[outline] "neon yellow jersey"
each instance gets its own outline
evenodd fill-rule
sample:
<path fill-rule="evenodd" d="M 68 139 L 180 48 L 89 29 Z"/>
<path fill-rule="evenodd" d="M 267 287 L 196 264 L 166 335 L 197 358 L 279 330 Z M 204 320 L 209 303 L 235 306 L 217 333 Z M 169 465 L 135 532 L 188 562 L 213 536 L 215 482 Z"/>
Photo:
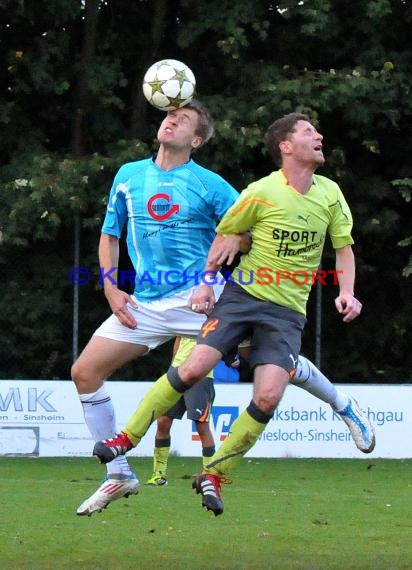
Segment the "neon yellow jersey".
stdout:
<path fill-rule="evenodd" d="M 283 172 L 279 170 L 249 185 L 240 195 L 236 202 L 226 213 L 217 228 L 217 233 L 223 235 L 251 230 L 252 238 L 252 246 L 250 252 L 242 257 L 239 265 L 232 274 L 233 280 L 254 296 L 306 314 L 306 304 L 312 284 L 319 278 L 318 271 L 327 232 L 335 249 L 354 244 L 351 236 L 352 224 L 352 217 L 346 201 L 338 185 L 326 177 L 314 174 L 312 186 L 304 196 L 288 184 Z"/>

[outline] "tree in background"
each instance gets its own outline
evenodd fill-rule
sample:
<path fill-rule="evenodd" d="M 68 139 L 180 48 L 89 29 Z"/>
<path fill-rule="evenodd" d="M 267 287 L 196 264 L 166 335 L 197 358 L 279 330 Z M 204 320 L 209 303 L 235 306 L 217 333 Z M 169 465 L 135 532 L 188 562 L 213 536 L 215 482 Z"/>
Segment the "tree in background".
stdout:
<path fill-rule="evenodd" d="M 370 0 L 350 4 L 346 0 L 220 1 L 113 0 L 39 0 L 35 1 L 0 1 L 0 63 L 2 70 L 0 82 L 0 158 L 0 259 L 2 289 L 0 319 L 0 377 L 67 378 L 72 358 L 73 289 L 68 278 L 74 256 L 74 228 L 78 219 L 80 228 L 79 264 L 91 270 L 91 282 L 78 289 L 80 301 L 80 348 L 109 310 L 99 283 L 97 243 L 110 181 L 121 163 L 146 156 L 155 146 L 153 137 L 161 115 L 144 101 L 140 84 L 146 68 L 157 59 L 171 57 L 185 61 L 197 76 L 198 97 L 205 101 L 216 120 L 216 137 L 198 156 L 199 161 L 222 174 L 239 189 L 272 169 L 262 145 L 264 130 L 278 116 L 294 110 L 308 113 L 324 135 L 327 164 L 323 172 L 339 182 L 354 212 L 359 296 L 365 303 L 363 317 L 349 327 L 342 324 L 333 309 L 334 287 L 323 288 L 322 368 L 334 378 L 344 381 L 410 381 L 410 316 L 411 312 L 410 259 L 411 232 L 410 190 L 412 49 L 409 41 L 412 7 L 403 0 Z M 169 351 L 165 350 L 124 371 L 124 377 L 151 378 L 168 363 Z M 309 303 L 309 326 L 304 341 L 305 353 L 314 358 L 315 294 Z M 325 251 L 324 269 L 331 268 L 332 251 Z"/>

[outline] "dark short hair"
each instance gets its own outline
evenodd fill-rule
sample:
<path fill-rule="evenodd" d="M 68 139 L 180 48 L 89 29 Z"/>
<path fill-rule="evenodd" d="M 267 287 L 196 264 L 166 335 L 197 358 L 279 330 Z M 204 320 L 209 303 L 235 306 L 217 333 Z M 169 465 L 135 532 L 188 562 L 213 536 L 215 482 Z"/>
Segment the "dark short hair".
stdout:
<path fill-rule="evenodd" d="M 276 164 L 280 166 L 282 161 L 279 145 L 282 141 L 286 140 L 290 134 L 294 132 L 296 123 L 301 120 L 306 121 L 311 121 L 307 115 L 300 113 L 290 113 L 273 122 L 266 131 L 265 138 L 265 144 L 270 155 Z"/>
<path fill-rule="evenodd" d="M 184 107 L 191 109 L 197 112 L 198 118 L 198 125 L 196 131 L 196 135 L 202 138 L 202 144 L 199 146 L 202 146 L 213 136 L 214 132 L 214 123 L 212 118 L 209 112 L 206 108 L 200 101 L 194 99 Z"/>

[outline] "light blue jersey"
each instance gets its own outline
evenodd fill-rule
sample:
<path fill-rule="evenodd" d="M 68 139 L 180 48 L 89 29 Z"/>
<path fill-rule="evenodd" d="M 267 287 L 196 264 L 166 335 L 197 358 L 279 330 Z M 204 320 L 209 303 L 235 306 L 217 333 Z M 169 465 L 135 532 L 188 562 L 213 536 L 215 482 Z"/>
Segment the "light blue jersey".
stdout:
<path fill-rule="evenodd" d="M 135 297 L 143 301 L 149 301 L 164 298 L 200 283 L 208 251 L 215 236 L 216 224 L 238 197 L 236 190 L 217 174 L 198 165 L 192 160 L 169 171 L 161 170 L 151 158 L 123 165 L 115 177 L 111 190 L 102 232 L 120 238 L 124 225 L 127 219 L 127 240 L 128 252 L 135 271 Z"/>

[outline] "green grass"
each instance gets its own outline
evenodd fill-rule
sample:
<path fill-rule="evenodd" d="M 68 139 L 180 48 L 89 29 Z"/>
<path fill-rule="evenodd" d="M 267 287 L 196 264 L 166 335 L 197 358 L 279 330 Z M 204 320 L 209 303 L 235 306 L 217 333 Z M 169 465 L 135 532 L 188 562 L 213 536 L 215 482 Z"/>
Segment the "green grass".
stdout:
<path fill-rule="evenodd" d="M 200 459 L 171 457 L 169 471 L 170 483 L 167 488 L 148 488 L 143 485 L 140 495 L 114 502 L 107 510 L 90 518 L 76 516 L 75 511 L 80 502 L 95 490 L 104 471 L 93 459 L 75 458 L 4 458 L 0 459 L 0 566 L 3 570 L 78 569 L 82 570 L 165 569 L 285 570 L 346 569 L 396 570 L 412 568 L 412 460 L 370 460 L 258 459 L 244 460 L 234 474 L 233 486 L 223 486 L 224 514 L 218 517 L 200 507 L 201 498 L 191 490 L 191 475 L 199 469 Z M 131 463 L 143 482 L 151 474 L 151 458 L 131 458 Z"/>

